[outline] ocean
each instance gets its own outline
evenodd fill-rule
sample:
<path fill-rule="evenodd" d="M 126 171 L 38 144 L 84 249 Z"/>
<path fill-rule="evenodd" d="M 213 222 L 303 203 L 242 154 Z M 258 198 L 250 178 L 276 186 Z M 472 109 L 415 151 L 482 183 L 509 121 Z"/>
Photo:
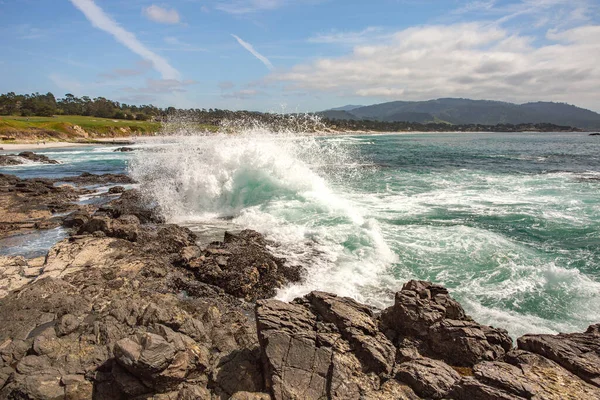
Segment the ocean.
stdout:
<path fill-rule="evenodd" d="M 263 129 L 251 129 L 236 135 L 188 135 L 141 142 L 133 153 L 114 153 L 111 146 L 55 149 L 39 152 L 62 162 L 58 165 L 30 165 L 1 168 L 0 172 L 26 177 L 57 177 L 82 173 L 129 173 L 140 182 L 139 187 L 159 205 L 169 221 L 189 226 L 206 242 L 219 238 L 225 230 L 255 229 L 273 240 L 272 250 L 292 263 L 306 267 L 305 282 L 279 290 L 278 297 L 287 301 L 315 289 L 338 293 L 381 308 L 393 304 L 394 293 L 409 279 L 423 279 L 445 285 L 476 321 L 507 329 L 514 338 L 526 333 L 548 333 L 580 331 L 600 321 L 600 138 L 581 133 L 444 133 L 317 137 L 272 133 Z M 16 254 L 28 244 L 13 241 L 0 243 L 3 254 Z M 38 252 L 61 237 L 55 230 L 42 239 L 35 237 Z"/>

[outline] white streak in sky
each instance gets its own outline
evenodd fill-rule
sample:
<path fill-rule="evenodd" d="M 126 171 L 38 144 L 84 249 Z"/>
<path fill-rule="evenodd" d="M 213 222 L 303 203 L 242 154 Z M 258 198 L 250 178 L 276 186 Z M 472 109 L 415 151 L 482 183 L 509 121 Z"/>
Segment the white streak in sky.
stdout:
<path fill-rule="evenodd" d="M 120 43 L 132 51 L 148 61 L 152 62 L 153 68 L 161 74 L 163 79 L 171 79 L 180 80 L 180 73 L 174 68 L 162 57 L 150 50 L 139 41 L 134 34 L 126 30 L 122 27 L 91 0 L 70 0 L 73 5 L 81 11 L 93 26 L 110 34 Z"/>
<path fill-rule="evenodd" d="M 239 37 L 233 34 L 231 35 L 237 40 L 239 44 L 243 47 L 258 59 L 270 70 L 273 70 L 274 68 L 273 64 L 271 63 L 269 59 L 262 55 L 257 51 L 254 48 L 251 44 L 246 42 Z"/>

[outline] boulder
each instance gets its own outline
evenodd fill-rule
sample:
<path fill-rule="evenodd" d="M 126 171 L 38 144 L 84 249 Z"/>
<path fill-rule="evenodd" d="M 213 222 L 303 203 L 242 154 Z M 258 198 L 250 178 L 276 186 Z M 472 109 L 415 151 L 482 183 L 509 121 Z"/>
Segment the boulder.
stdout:
<path fill-rule="evenodd" d="M 600 388 L 600 323 L 589 327 L 585 333 L 577 333 L 553 335 L 525 335 L 517 340 L 518 349 L 526 350 L 543 356 L 554 361 L 571 372 L 588 382 Z"/>
<path fill-rule="evenodd" d="M 502 357 L 512 346 L 512 341 L 507 331 L 479 324 L 473 321 L 464 311 L 460 304 L 449 296 L 448 291 L 444 287 L 423 281 L 410 281 L 404 285 L 401 291 L 396 293 L 394 305 L 382 312 L 381 318 L 384 331 L 390 336 L 399 339 L 405 337 L 413 337 L 426 342 L 431 351 L 453 365 L 464 366 L 472 366 L 480 361 L 491 361 Z"/>
<path fill-rule="evenodd" d="M 447 394 L 451 391 L 456 383 L 460 381 L 461 377 L 457 372 L 442 361 L 425 358 L 419 358 L 399 365 L 396 370 L 396 379 L 409 385 L 416 393 L 424 398 L 439 399 L 446 398 Z"/>
<path fill-rule="evenodd" d="M 210 245 L 198 256 L 190 255 L 188 250 L 180 256 L 182 265 L 191 270 L 200 281 L 223 288 L 229 294 L 250 301 L 274 296 L 277 289 L 291 282 L 297 282 L 301 280 L 301 267 L 287 265 L 285 260 L 274 256 L 267 248 L 268 244 L 262 235 L 255 231 L 245 230 L 238 234 L 226 233 L 223 242 L 215 242 Z"/>

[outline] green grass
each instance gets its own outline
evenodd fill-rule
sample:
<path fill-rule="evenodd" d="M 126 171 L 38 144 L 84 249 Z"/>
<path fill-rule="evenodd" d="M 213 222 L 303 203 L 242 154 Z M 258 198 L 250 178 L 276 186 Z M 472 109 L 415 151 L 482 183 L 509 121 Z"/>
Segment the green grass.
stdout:
<path fill-rule="evenodd" d="M 146 121 L 134 121 L 82 116 L 61 115 L 50 117 L 36 117 L 0 116 L 0 142 L 29 142 L 37 140 L 58 141 L 80 141 L 91 140 L 95 138 L 120 137 L 135 135 L 152 135 L 162 130 L 161 123 Z M 199 124 L 193 128 L 203 131 L 216 132 L 218 127 L 211 125 Z M 170 130 L 176 130 L 178 126 L 169 124 L 166 128 L 166 134 Z M 87 133 L 87 137 L 82 133 L 81 128 Z"/>
<path fill-rule="evenodd" d="M 0 131 L 14 129 L 47 129 L 68 132 L 73 125 L 77 125 L 87 131 L 98 133 L 107 133 L 115 129 L 124 128 L 128 128 L 132 131 L 142 133 L 151 133 L 160 130 L 160 123 L 141 121 L 133 121 L 81 116 L 64 116 L 42 117 L 28 117 L 2 116 L 0 119 Z"/>

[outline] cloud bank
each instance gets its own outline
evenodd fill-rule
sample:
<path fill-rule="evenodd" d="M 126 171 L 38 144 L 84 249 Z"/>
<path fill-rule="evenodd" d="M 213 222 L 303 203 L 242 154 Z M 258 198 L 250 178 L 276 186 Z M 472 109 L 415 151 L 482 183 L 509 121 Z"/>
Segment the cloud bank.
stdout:
<path fill-rule="evenodd" d="M 345 96 L 375 97 L 384 100 L 396 99 L 419 100 L 442 97 L 464 97 L 513 101 L 548 100 L 593 104 L 598 108 L 597 91 L 600 86 L 600 64 L 594 54 L 600 54 L 600 26 L 591 25 L 562 30 L 552 29 L 545 34 L 543 45 L 535 45 L 539 38 L 510 33 L 495 23 L 460 23 L 448 25 L 438 25 L 414 27 L 395 32 L 383 41 L 381 36 L 367 44 L 354 45 L 350 54 L 339 57 L 325 57 L 271 75 L 270 80 L 284 82 L 291 88 L 327 92 Z M 340 34 L 335 35 L 335 41 L 341 43 L 352 42 L 370 32 L 348 33 L 348 41 Z"/>

